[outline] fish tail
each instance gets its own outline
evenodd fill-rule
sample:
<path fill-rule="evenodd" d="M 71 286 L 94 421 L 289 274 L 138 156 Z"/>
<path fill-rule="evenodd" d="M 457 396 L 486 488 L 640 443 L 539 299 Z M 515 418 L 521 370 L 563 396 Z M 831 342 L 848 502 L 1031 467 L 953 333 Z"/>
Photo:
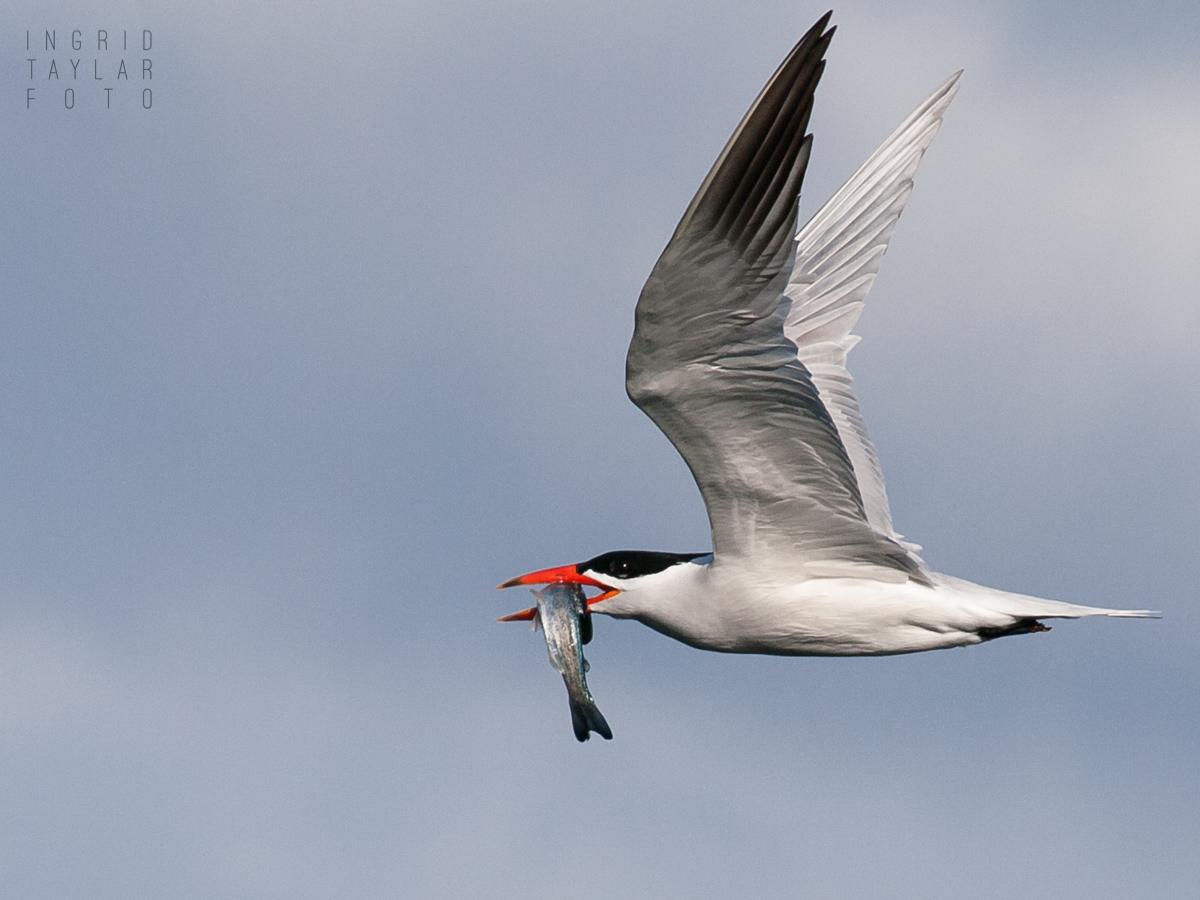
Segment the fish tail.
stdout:
<path fill-rule="evenodd" d="M 576 737 L 579 742 L 587 741 L 590 737 L 590 732 L 595 732 L 607 740 L 612 740 L 612 733 L 605 719 L 593 701 L 578 701 L 571 697 L 570 704 L 573 728 Z"/>

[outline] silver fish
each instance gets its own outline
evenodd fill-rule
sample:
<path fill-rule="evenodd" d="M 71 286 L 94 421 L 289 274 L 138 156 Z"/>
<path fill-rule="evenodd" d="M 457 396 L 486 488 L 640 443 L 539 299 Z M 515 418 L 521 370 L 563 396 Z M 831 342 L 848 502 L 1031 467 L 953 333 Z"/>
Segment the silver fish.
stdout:
<path fill-rule="evenodd" d="M 580 742 L 588 740 L 592 730 L 606 739 L 612 739 L 612 732 L 589 692 L 585 677 L 588 665 L 583 655 L 582 646 L 591 637 L 590 616 L 586 611 L 586 597 L 578 585 L 556 582 L 539 591 L 531 591 L 537 599 L 537 623 L 541 625 L 545 636 L 550 663 L 562 676 L 567 689 L 575 736 Z"/>

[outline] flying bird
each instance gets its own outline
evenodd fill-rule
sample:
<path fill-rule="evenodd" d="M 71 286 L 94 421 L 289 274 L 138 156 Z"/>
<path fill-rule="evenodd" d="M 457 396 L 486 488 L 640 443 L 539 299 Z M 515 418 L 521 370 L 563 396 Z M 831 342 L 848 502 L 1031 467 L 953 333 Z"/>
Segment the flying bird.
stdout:
<path fill-rule="evenodd" d="M 1148 617 L 1151 611 L 1095 608 L 1005 592 L 932 571 L 892 525 L 881 468 L 860 412 L 845 359 L 859 338 L 851 333 L 912 187 L 913 175 L 957 89 L 958 73 L 939 86 L 797 233 L 798 200 L 813 140 L 806 130 L 833 31 L 826 13 L 793 48 L 752 104 L 696 193 L 640 293 L 626 368 L 626 393 L 666 435 L 687 463 L 702 494 L 711 526 L 712 552 L 613 551 L 576 564 L 539 570 L 499 586 L 568 582 L 596 589 L 587 612 L 635 620 L 693 647 L 715 651 L 789 655 L 884 655 L 976 644 L 1003 636 L 1046 631 L 1045 619 L 1096 616 Z M 531 619 L 535 609 L 502 620 Z"/>

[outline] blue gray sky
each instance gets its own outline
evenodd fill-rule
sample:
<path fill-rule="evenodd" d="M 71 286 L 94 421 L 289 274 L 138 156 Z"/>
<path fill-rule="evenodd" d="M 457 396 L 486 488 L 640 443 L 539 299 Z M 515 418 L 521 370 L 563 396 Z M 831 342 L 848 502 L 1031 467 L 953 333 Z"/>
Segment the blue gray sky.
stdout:
<path fill-rule="evenodd" d="M 1163 609 L 1163 620 L 1060 623 L 1053 632 L 912 657 L 854 660 L 741 658 L 696 652 L 631 623 L 599 621 L 589 682 L 617 737 L 579 746 L 539 635 L 493 622 L 528 599 L 491 588 L 511 575 L 620 548 L 707 549 L 705 512 L 681 459 L 623 394 L 623 361 L 639 287 L 725 139 L 777 62 L 826 7 L 774 0 L 719 5 L 672 2 L 15 3 L 0 12 L 0 626 L 0 870 L 11 897 L 680 897 L 1112 898 L 1189 896 L 1200 876 L 1200 477 L 1200 168 L 1200 10 L 1193 3 L 842 3 L 812 126 L 816 139 L 800 216 L 810 214 L 930 90 L 959 67 L 967 70 L 869 299 L 850 367 L 887 476 L 895 523 L 937 569 L 1000 587 L 1081 603 Z M 112 110 L 85 78 L 71 111 L 48 78 L 27 111 L 28 57 L 114 61 L 119 54 L 26 52 L 25 32 L 151 31 L 153 108 L 138 108 L 138 86 L 115 82 Z"/>

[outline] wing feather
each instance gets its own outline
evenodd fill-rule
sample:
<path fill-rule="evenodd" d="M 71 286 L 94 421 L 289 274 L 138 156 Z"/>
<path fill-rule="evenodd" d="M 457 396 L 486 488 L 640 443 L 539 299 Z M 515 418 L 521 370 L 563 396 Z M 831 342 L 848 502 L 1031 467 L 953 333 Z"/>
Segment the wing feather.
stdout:
<path fill-rule="evenodd" d="M 825 15 L 796 45 L 755 101 L 708 174 L 647 281 L 637 307 L 635 332 L 627 359 L 627 389 L 631 398 L 666 434 L 690 466 L 705 500 L 712 528 L 715 561 L 768 555 L 775 566 L 792 564 L 800 572 L 810 562 L 871 564 L 901 577 L 922 575 L 903 548 L 873 530 L 868 522 L 852 465 L 837 429 L 784 327 L 789 305 L 782 295 L 792 269 L 798 198 L 812 143 L 806 129 L 832 30 Z"/>
<path fill-rule="evenodd" d="M 912 189 L 912 179 L 920 159 L 938 131 L 943 116 L 955 94 L 960 71 L 943 83 L 912 113 L 797 235 L 794 267 L 785 295 L 792 303 L 784 326 L 835 424 L 853 467 L 868 521 L 878 533 L 904 546 L 917 564 L 919 546 L 903 542 L 893 528 L 881 468 L 852 387 L 852 379 L 846 367 L 846 356 L 860 338 L 850 333 L 861 313 L 863 302 L 879 270 L 881 260 Z"/>
<path fill-rule="evenodd" d="M 731 558 L 769 558 L 772 567 L 793 566 L 799 573 L 831 575 L 873 567 L 882 580 L 929 579 L 914 545 L 905 545 L 892 528 L 881 472 L 845 367 L 845 356 L 858 338 L 850 334 L 911 188 L 912 175 L 954 92 L 955 75 L 921 106 L 811 220 L 793 242 L 799 194 L 812 147 L 807 127 L 832 30 L 827 13 L 797 44 L 760 93 L 704 180 L 642 290 L 627 362 L 627 390 L 632 400 L 660 427 L 686 460 L 704 497 L 712 528 L 715 565 Z"/>

